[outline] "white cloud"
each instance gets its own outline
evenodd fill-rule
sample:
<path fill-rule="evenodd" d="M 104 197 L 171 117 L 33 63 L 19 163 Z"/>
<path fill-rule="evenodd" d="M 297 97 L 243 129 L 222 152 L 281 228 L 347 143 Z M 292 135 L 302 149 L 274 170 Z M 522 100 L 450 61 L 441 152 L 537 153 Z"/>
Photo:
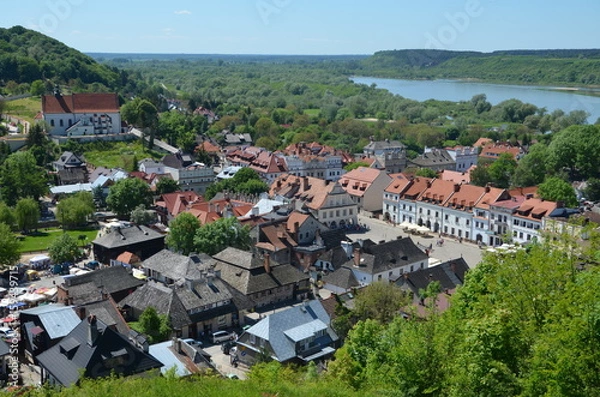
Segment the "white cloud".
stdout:
<path fill-rule="evenodd" d="M 175 14 L 180 15 L 191 15 L 192 13 L 191 11 L 187 10 L 178 10 L 174 12 Z"/>

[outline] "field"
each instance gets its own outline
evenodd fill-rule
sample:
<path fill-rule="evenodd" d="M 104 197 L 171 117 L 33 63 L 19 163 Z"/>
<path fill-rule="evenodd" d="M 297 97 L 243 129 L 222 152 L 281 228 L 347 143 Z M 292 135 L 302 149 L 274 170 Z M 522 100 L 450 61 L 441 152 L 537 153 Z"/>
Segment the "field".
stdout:
<path fill-rule="evenodd" d="M 41 99 L 38 97 L 30 97 L 11 101 L 4 102 L 6 107 L 3 113 L 10 115 L 18 117 L 30 122 L 30 123 L 34 123 L 34 118 L 37 113 L 41 110 Z"/>
<path fill-rule="evenodd" d="M 22 242 L 20 253 L 39 251 L 46 251 L 50 245 L 63 231 L 62 229 L 45 229 L 43 230 L 39 230 L 37 234 L 24 236 Z M 79 243 L 84 245 L 89 243 L 96 238 L 98 230 L 94 229 L 83 229 L 81 230 L 71 230 L 67 231 L 68 234 L 79 242 Z M 83 242 L 79 240 L 79 236 L 84 236 L 87 238 Z"/>
<path fill-rule="evenodd" d="M 87 148 L 84 155 L 86 162 L 96 167 L 117 168 L 122 168 L 128 171 L 133 170 L 134 160 L 140 161 L 146 158 L 160 159 L 165 155 L 156 151 L 147 149 L 138 141 L 126 142 L 109 143 L 110 147 L 98 148 L 95 149 L 92 147 Z M 137 170 L 137 165 L 134 166 Z"/>

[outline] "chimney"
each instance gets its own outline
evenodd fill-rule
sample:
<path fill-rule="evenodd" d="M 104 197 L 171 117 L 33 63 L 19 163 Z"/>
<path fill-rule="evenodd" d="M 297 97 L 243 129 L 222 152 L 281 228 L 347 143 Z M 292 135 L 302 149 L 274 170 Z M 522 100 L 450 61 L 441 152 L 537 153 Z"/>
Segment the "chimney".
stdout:
<path fill-rule="evenodd" d="M 459 192 L 460 190 L 460 183 L 459 185 L 458 183 L 454 185 L 454 192 Z"/>
<path fill-rule="evenodd" d="M 88 339 L 87 341 L 90 346 L 94 346 L 98 337 L 98 335 L 97 320 L 95 315 L 91 315 L 87 318 L 88 326 Z"/>
<path fill-rule="evenodd" d="M 277 180 L 276 185 L 278 189 L 281 188 L 281 180 Z"/>
<path fill-rule="evenodd" d="M 489 193 L 491 189 L 489 185 L 489 184 L 485 186 L 485 192 L 488 193 Z"/>
<path fill-rule="evenodd" d="M 270 255 L 269 253 L 265 253 L 264 256 L 264 267 L 266 272 L 269 273 L 271 272 L 270 261 Z"/>
<path fill-rule="evenodd" d="M 353 252 L 355 254 L 353 255 L 354 265 L 355 267 L 359 267 L 360 266 L 360 262 L 361 256 L 360 248 L 355 248 Z"/>
<path fill-rule="evenodd" d="M 309 177 L 305 176 L 303 178 L 303 191 L 307 191 L 309 189 L 308 178 Z"/>
<path fill-rule="evenodd" d="M 86 318 L 86 308 L 82 306 L 76 308 L 76 313 L 80 319 L 81 320 L 85 320 Z"/>
<path fill-rule="evenodd" d="M 299 230 L 299 222 L 294 222 L 293 228 L 293 232 L 296 238 L 298 238 Z"/>

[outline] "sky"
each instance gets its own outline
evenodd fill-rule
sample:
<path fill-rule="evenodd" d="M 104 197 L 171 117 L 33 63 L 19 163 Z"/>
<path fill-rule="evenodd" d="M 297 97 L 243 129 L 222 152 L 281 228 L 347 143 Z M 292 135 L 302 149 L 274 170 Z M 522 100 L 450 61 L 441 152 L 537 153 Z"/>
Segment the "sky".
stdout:
<path fill-rule="evenodd" d="M 484 51 L 520 49 L 600 48 L 600 0 L 573 0 L 568 2 L 555 0 L 388 0 L 357 1 L 353 0 L 194 0 L 159 1 L 151 0 L 24 0 L 10 2 L 10 6 L 4 5 L 0 17 L 0 27 L 23 26 L 51 36 L 82 52 L 212 54 L 370 54 L 382 50 L 421 48 Z"/>

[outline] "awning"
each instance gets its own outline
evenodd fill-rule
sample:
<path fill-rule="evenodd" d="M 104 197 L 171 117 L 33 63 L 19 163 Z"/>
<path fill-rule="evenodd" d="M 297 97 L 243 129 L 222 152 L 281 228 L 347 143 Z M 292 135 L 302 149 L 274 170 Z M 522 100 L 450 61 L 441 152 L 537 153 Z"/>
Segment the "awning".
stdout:
<path fill-rule="evenodd" d="M 324 348 L 316 353 L 306 357 L 300 357 L 303 361 L 308 362 L 335 352 L 334 348 L 328 346 Z"/>

